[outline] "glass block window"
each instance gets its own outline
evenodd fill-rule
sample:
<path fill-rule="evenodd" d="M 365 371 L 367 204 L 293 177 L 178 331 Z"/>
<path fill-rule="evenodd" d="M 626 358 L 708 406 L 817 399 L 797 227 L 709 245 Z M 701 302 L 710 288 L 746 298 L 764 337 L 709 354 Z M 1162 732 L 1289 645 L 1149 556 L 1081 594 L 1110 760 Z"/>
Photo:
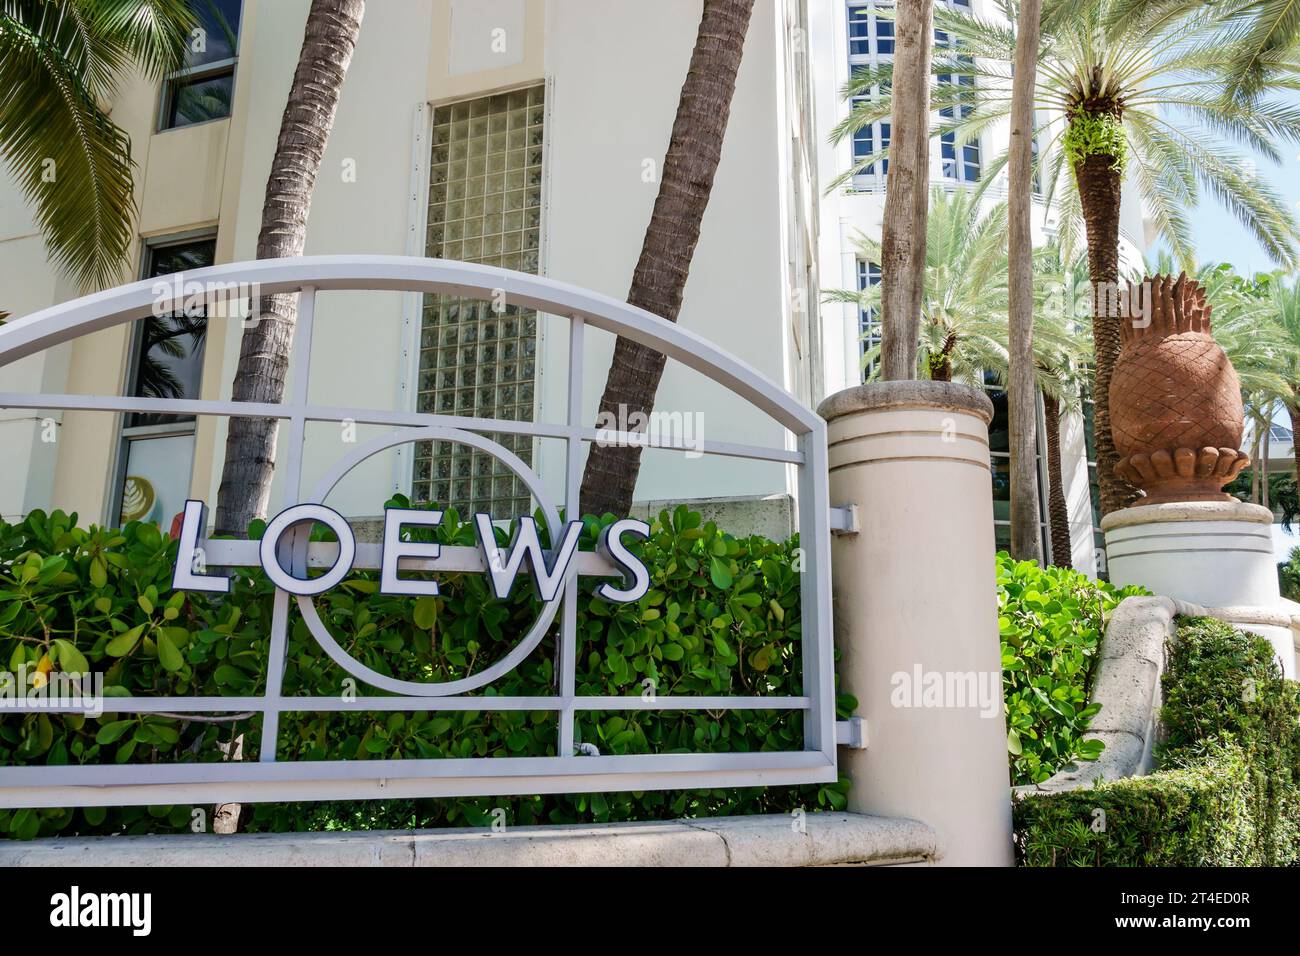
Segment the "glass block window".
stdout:
<path fill-rule="evenodd" d="M 535 274 L 539 270 L 544 124 L 544 86 L 537 86 L 434 108 L 426 254 L 431 257 L 491 265 Z M 438 414 L 523 421 L 534 419 L 538 321 L 534 311 L 446 295 L 427 295 L 423 303 L 417 408 Z M 462 516 L 480 510 L 501 516 L 529 513 L 533 505 L 522 482 L 489 455 L 447 441 L 418 445 L 414 465 L 413 498 L 456 508 Z M 532 464 L 533 438 L 494 433 L 491 437 Z"/>
<path fill-rule="evenodd" d="M 881 322 L 876 310 L 872 308 L 860 308 L 859 313 L 860 351 L 863 381 L 867 381 L 872 368 L 865 364 L 867 353 L 881 343 Z M 878 264 L 859 259 L 857 263 L 857 289 L 862 292 L 881 283 L 881 269 Z"/>

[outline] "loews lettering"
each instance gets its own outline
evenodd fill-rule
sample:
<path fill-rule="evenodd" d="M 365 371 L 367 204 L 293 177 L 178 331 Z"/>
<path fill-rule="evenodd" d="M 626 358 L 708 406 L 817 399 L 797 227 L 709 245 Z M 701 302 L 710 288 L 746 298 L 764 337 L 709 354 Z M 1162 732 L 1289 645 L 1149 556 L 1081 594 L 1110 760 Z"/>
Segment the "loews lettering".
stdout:
<path fill-rule="evenodd" d="M 315 596 L 336 587 L 352 570 L 356 554 L 356 537 L 344 516 L 322 504 L 306 503 L 286 508 L 268 524 L 259 544 L 259 562 L 270 580 L 283 591 L 298 596 Z M 481 513 L 474 516 L 477 541 L 488 575 L 490 588 L 497 598 L 508 597 L 525 562 L 536 597 L 546 604 L 558 600 L 570 566 L 578 550 L 582 521 L 567 521 L 557 544 L 548 552 L 541 545 L 535 520 L 530 516 L 519 517 L 511 542 L 504 549 L 496 543 L 491 516 Z M 441 544 L 402 540 L 403 529 L 439 526 L 443 511 L 388 508 L 385 513 L 380 569 L 380 594 L 420 596 L 439 594 L 437 581 L 401 577 L 398 563 L 404 558 L 435 560 L 441 555 Z M 597 552 L 623 573 L 622 587 L 606 581 L 596 588 L 596 596 L 615 603 L 633 603 L 648 593 L 649 569 L 625 544 L 624 536 L 648 538 L 650 530 L 648 523 L 627 517 L 607 526 L 598 539 Z M 330 528 L 338 539 L 339 551 L 332 565 L 319 576 L 301 579 L 285 570 L 279 556 L 284 535 L 301 525 L 320 522 Z M 194 554 L 206 525 L 206 507 L 202 501 L 188 500 L 184 508 L 178 557 L 172 584 L 176 590 L 227 593 L 231 585 L 227 578 L 199 573 L 186 556 Z"/>

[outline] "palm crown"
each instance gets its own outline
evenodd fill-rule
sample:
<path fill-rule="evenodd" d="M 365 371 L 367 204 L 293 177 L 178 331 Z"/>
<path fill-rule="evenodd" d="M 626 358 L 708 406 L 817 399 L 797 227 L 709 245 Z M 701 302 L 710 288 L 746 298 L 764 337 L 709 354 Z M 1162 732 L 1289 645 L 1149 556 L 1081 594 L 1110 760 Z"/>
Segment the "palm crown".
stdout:
<path fill-rule="evenodd" d="M 1000 202 L 983 211 L 978 197 L 966 190 L 948 191 L 938 187 L 931 193 L 919 346 L 920 359 L 932 378 L 983 385 L 985 373 L 1002 382 L 1008 367 L 1006 205 Z M 1069 361 L 1079 353 L 1078 339 L 1069 323 L 1049 309 L 1036 310 L 1034 350 L 1041 385 L 1054 394 L 1068 373 Z M 827 292 L 828 300 L 850 302 L 865 310 L 879 309 L 880 291 L 878 284 L 860 292 L 837 290 Z M 868 261 L 880 262 L 880 242 L 862 235 L 857 240 L 859 256 Z M 872 377 L 878 372 L 879 345 L 868 350 L 862 361 Z"/>
<path fill-rule="evenodd" d="M 1129 0 L 1046 0 L 1035 94 L 1035 138 L 1045 159 L 1036 172 L 1046 200 L 1059 199 L 1062 235 L 1068 247 L 1080 220 L 1080 201 L 1071 171 L 1074 163 L 1093 152 L 1113 155 L 1131 171 L 1152 224 L 1184 265 L 1193 261 L 1188 211 L 1196 207 L 1202 185 L 1226 205 L 1280 264 L 1295 265 L 1296 222 L 1278 193 L 1252 173 L 1232 145 L 1248 145 L 1276 161 L 1278 138 L 1300 141 L 1300 108 L 1265 95 L 1241 96 L 1238 72 L 1245 42 L 1237 8 L 1243 4 L 1134 3 Z M 955 39 L 955 48 L 936 50 L 932 72 L 945 79 L 932 90 L 932 107 L 942 114 L 931 134 L 951 134 L 960 145 L 1009 117 L 1011 72 L 1015 48 L 1015 30 L 964 11 L 935 6 L 935 30 Z M 857 101 L 849 116 L 833 131 L 836 141 L 890 115 L 892 63 L 857 70 L 842 92 Z M 864 158 L 836 182 L 840 183 L 886 157 L 886 150 Z M 1005 154 L 988 165 L 981 188 L 985 188 L 1007 164 Z M 1300 88 L 1293 75 L 1273 75 L 1271 90 Z M 1254 57 L 1255 66 L 1276 69 L 1280 53 Z M 1003 0 L 1004 12 L 1013 17 L 1016 4 Z"/>
<path fill-rule="evenodd" d="M 153 79 L 181 65 L 188 33 L 197 22 L 188 0 L 0 0 L 0 152 L 32 207 L 53 259 L 83 286 L 103 286 L 117 281 L 131 249 L 134 202 L 131 147 L 128 135 L 110 119 L 107 110 L 122 78 L 134 69 Z"/>

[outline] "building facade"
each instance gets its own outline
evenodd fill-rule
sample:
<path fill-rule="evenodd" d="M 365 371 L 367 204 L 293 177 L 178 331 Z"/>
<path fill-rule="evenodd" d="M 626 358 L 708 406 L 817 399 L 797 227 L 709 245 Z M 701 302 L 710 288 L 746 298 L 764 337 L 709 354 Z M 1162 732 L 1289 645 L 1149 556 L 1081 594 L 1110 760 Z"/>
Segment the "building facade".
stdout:
<path fill-rule="evenodd" d="M 673 0 L 651 17 L 643 4 L 597 0 L 406 0 L 369 5 L 314 195 L 305 254 L 382 254 L 444 257 L 537 273 L 625 298 L 653 202 L 700 11 L 699 0 Z M 800 0 L 759 0 L 748 36 L 722 159 L 680 317 L 681 324 L 722 345 L 809 404 L 821 396 L 815 262 L 818 202 L 806 51 L 806 5 Z M 131 136 L 137 164 L 138 254 L 130 280 L 254 257 L 264 189 L 306 15 L 308 0 L 217 0 L 204 51 L 164 84 L 125 84 L 110 114 Z M 549 421 L 566 412 L 567 325 L 509 306 L 384 293 L 321 296 L 312 347 L 313 399 L 354 407 L 397 408 Z M 0 439 L 8 464 L 0 478 L 0 512 L 9 520 L 36 507 L 61 507 L 98 523 L 144 516 L 167 523 L 187 495 L 215 501 L 225 440 L 225 422 L 76 412 L 46 416 L 0 411 Z M 174 315 L 95 335 L 0 371 L 0 390 L 229 397 L 238 354 L 239 319 Z M 446 445 L 408 448 L 372 459 L 330 501 L 346 515 L 375 515 L 394 491 L 513 514 L 526 502 L 516 481 L 479 453 Z M 714 458 L 645 451 L 638 499 L 786 496 L 792 479 L 780 464 L 750 463 L 740 470 Z M 44 244 L 13 184 L 0 184 L 0 283 L 8 312 L 24 316 L 79 293 L 48 264 Z M 781 445 L 780 429 L 714 383 L 670 363 L 660 390 L 659 408 L 689 422 L 690 438 Z M 340 456 L 340 442 L 366 440 L 365 426 L 341 437 L 336 429 L 309 434 L 305 486 Z M 614 338 L 592 331 L 583 400 L 593 422 Z M 558 482 L 564 442 L 527 439 L 512 447 L 549 482 Z"/>
<path fill-rule="evenodd" d="M 542 274 L 620 298 L 626 295 L 658 186 L 658 177 L 698 24 L 701 0 L 663 0 L 652 14 L 633 0 L 405 0 L 369 5 L 315 191 L 305 254 L 380 254 L 442 257 Z M 886 163 L 831 191 L 824 188 L 859 158 L 888 144 L 888 122 L 832 147 L 827 134 L 850 109 L 839 94 L 854 67 L 892 57 L 892 27 L 882 0 L 757 0 L 720 165 L 680 315 L 681 324 L 720 345 L 809 404 L 862 379 L 862 341 L 877 329 L 856 307 L 823 303 L 823 289 L 862 287 L 879 279 L 879 268 L 856 253 L 857 234 L 880 235 Z M 123 282 L 254 257 L 268 173 L 309 0 L 212 0 L 203 37 L 184 69 L 159 84 L 133 79 L 118 92 L 110 115 L 132 136 L 139 212 L 136 260 Z M 567 334 L 561 321 L 505 305 L 377 292 L 320 296 L 312 348 L 312 399 L 336 405 L 558 422 L 566 410 Z M 225 444 L 225 421 L 78 411 L 46 415 L 0 408 L 0 514 L 10 520 L 37 507 L 77 511 L 85 523 L 147 518 L 167 524 L 188 496 L 215 502 Z M 229 398 L 238 355 L 241 319 L 197 310 L 101 332 L 0 370 L 0 390 Z M 392 493 L 511 515 L 526 509 L 528 497 L 515 478 L 472 449 L 441 443 L 385 452 L 351 474 L 329 503 L 351 517 L 374 516 Z M 780 465 L 647 449 L 637 489 L 637 500 L 762 499 L 788 503 L 794 477 Z M 20 317 L 80 294 L 50 263 L 30 211 L 11 181 L 0 177 L 0 307 Z M 658 409 L 687 438 L 765 445 L 787 440 L 779 428 L 719 386 L 670 362 L 659 391 Z M 1085 420 L 1076 414 L 1062 426 L 1076 567 L 1095 569 Z M 993 126 L 976 143 L 936 142 L 930 172 L 936 186 L 970 188 L 1006 148 L 1006 128 Z M 307 487 L 368 430 L 309 429 L 303 479 Z M 561 498 L 563 441 L 504 439 Z M 612 336 L 590 335 L 582 400 L 593 422 L 613 344 Z M 1005 416 L 994 422 L 994 487 L 1000 522 L 1006 519 Z M 1125 209 L 1126 249 L 1141 251 L 1142 216 L 1137 207 Z M 1035 236 L 1048 236 L 1056 226 L 1051 208 L 1038 205 Z M 941 0 L 996 18 L 993 0 Z M 993 183 L 989 203 L 1006 193 Z"/>

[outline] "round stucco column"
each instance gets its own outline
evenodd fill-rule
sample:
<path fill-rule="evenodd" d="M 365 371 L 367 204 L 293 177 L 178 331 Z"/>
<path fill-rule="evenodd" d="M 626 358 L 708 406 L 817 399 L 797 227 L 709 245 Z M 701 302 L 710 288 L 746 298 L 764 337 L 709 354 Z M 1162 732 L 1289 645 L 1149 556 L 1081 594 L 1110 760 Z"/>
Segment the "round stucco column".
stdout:
<path fill-rule="evenodd" d="M 993 406 L 981 390 L 959 385 L 927 381 L 874 383 L 840 391 L 818 408 L 828 423 L 831 504 L 858 506 L 860 532 L 836 537 L 832 545 L 835 626 L 841 690 L 855 695 L 866 724 L 868 748 L 840 751 L 841 765 L 852 779 L 849 807 L 861 812 L 914 817 L 937 828 L 946 865 L 1010 865 L 1013 861 L 1010 794 L 996 602 L 995 550 L 988 435 Z"/>

